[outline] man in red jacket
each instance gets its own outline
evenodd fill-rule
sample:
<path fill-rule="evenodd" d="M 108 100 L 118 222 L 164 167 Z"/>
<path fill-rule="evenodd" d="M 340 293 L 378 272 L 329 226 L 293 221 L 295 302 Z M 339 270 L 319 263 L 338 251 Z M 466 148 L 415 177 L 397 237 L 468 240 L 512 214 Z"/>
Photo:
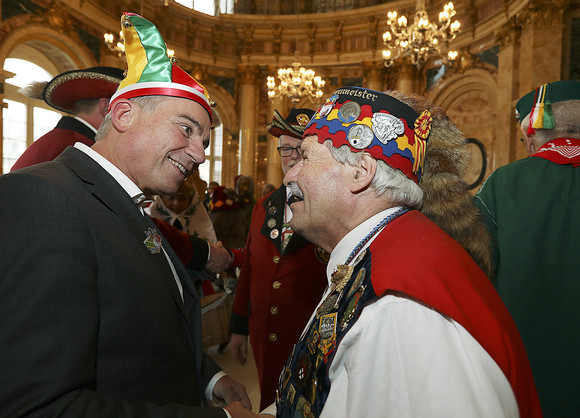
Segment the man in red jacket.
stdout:
<path fill-rule="evenodd" d="M 22 155 L 14 164 L 11 171 L 43 162 L 51 161 L 55 158 L 68 146 L 72 146 L 77 142 L 81 142 L 88 146 L 92 146 L 97 131 L 108 111 L 109 98 L 114 94 L 123 78 L 123 70 L 112 67 L 93 67 L 85 69 L 69 71 L 58 75 L 46 84 L 42 93 L 42 97 L 32 97 L 42 99 L 53 108 L 74 115 L 62 117 L 55 128 L 36 140 Z"/>
<path fill-rule="evenodd" d="M 235 359 L 241 364 L 245 363 L 247 356 L 247 343 L 249 335 L 257 366 L 261 392 L 261 409 L 273 402 L 279 376 L 295 342 L 298 338 L 326 286 L 325 270 L 328 255 L 323 250 L 292 231 L 287 224 L 293 215 L 287 203 L 287 188 L 283 185 L 260 200 L 254 206 L 244 257 L 242 270 L 237 285 L 231 325 L 232 334 L 231 349 Z M 284 174 L 302 159 L 300 148 L 304 128 L 314 112 L 309 109 L 292 109 L 285 120 L 276 110 L 272 121 L 268 126 L 269 133 L 278 138 L 282 167 Z"/>

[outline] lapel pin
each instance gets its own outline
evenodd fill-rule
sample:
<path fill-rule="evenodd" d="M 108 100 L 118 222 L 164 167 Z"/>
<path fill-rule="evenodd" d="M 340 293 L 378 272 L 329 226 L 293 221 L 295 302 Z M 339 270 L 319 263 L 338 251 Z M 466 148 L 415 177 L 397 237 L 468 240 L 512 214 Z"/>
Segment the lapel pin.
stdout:
<path fill-rule="evenodd" d="M 160 252 L 162 244 L 162 239 L 154 228 L 148 228 L 148 230 L 143 232 L 148 236 L 144 241 L 145 246 L 147 247 L 152 254 L 156 254 Z"/>

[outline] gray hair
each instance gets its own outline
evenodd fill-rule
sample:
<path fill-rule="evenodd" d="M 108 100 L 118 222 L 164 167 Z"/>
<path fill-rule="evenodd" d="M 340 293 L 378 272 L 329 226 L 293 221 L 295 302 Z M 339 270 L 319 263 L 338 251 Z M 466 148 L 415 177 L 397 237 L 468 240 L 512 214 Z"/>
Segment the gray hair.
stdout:
<path fill-rule="evenodd" d="M 551 140 L 559 138 L 571 138 L 580 139 L 580 100 L 570 100 L 551 104 L 552 110 L 554 117 L 555 127 L 551 129 L 536 129 L 534 134 L 532 140 L 537 150 Z M 529 126 L 530 113 L 522 120 L 521 125 L 525 130 Z"/>
<path fill-rule="evenodd" d="M 137 104 L 143 112 L 147 114 L 151 114 L 157 107 L 160 103 L 166 99 L 166 96 L 142 96 L 129 99 L 131 101 Z M 108 132 L 112 123 L 111 114 L 112 113 L 108 112 L 100 126 L 95 137 L 95 142 L 99 140 L 105 136 Z"/>
<path fill-rule="evenodd" d="M 383 161 L 377 159 L 377 169 L 374 177 L 369 186 L 375 191 L 377 196 L 395 206 L 403 206 L 412 209 L 419 209 L 423 202 L 423 191 L 415 182 L 408 178 L 400 171 L 391 167 Z M 337 162 L 354 166 L 358 166 L 365 152 L 354 152 L 348 146 L 344 145 L 338 148 L 334 147 L 330 140 L 326 140 L 324 144 L 329 148 L 333 156 Z"/>

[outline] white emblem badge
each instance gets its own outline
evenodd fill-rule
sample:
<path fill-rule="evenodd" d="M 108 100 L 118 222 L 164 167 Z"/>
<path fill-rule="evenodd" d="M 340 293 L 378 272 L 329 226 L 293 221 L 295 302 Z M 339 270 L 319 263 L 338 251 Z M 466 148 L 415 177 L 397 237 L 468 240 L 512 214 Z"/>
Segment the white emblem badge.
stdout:
<path fill-rule="evenodd" d="M 372 129 L 378 140 L 385 144 L 390 140 L 394 139 L 403 134 L 405 130 L 403 122 L 398 118 L 392 115 L 384 113 L 375 113 L 372 117 Z"/>

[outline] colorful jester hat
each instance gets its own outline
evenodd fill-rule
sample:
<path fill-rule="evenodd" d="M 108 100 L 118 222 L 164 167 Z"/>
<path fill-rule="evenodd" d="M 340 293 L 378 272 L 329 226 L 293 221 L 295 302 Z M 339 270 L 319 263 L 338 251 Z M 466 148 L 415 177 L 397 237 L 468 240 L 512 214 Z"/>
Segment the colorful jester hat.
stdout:
<path fill-rule="evenodd" d="M 416 183 L 420 181 L 423 167 L 427 138 L 430 134 L 432 118 L 430 112 L 426 110 L 420 115 L 409 106 L 390 96 L 380 92 L 358 87 L 343 87 L 336 91 L 316 113 L 305 129 L 304 136 L 317 135 L 319 144 L 330 138 L 335 148 L 346 145 L 354 152 L 366 151 L 377 159 L 400 171 Z"/>
<path fill-rule="evenodd" d="M 124 38 L 125 52 L 128 66 L 127 75 L 110 101 L 109 111 L 115 101 L 122 98 L 127 99 L 144 96 L 155 95 L 178 97 L 186 98 L 195 101 L 205 108 L 212 120 L 212 112 L 211 107 L 215 107 L 215 103 L 210 97 L 205 87 L 176 65 L 167 55 L 166 44 L 155 26 L 151 22 L 136 14 L 127 12 L 122 15 L 121 24 Z"/>

